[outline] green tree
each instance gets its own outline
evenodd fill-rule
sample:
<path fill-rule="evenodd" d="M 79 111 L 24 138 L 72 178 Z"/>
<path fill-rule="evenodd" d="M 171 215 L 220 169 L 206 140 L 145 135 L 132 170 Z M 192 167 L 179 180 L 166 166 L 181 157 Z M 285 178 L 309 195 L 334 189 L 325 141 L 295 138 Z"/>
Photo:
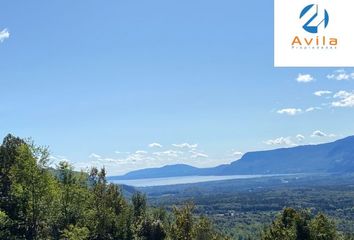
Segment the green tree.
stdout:
<path fill-rule="evenodd" d="M 46 148 L 39 148 L 32 145 L 22 144 L 18 149 L 18 155 L 16 159 L 16 163 L 11 170 L 11 180 L 12 184 L 11 189 L 11 194 L 14 198 L 18 199 L 21 203 L 19 207 L 20 212 L 23 216 L 22 222 L 20 221 L 17 223 L 25 227 L 25 235 L 26 239 L 31 239 L 46 238 L 52 230 L 53 221 L 57 212 L 58 192 L 58 186 L 54 177 L 46 168 L 49 154 Z"/>
<path fill-rule="evenodd" d="M 92 168 L 90 174 L 77 173 L 68 162 L 60 162 L 55 170 L 48 166 L 49 153 L 47 148 L 35 146 L 31 141 L 25 141 L 8 134 L 0 148 L 0 239 L 9 240 L 50 240 L 108 240 L 112 239 L 127 240 L 162 240 L 166 239 L 187 240 L 218 240 L 223 238 L 214 232 L 212 225 L 206 218 L 196 218 L 193 214 L 194 205 L 188 204 L 180 208 L 174 208 L 173 216 L 162 209 L 152 209 L 147 207 L 147 200 L 145 195 L 138 192 L 133 195 L 131 203 L 126 201 L 119 186 L 107 182 L 105 169 Z"/>
<path fill-rule="evenodd" d="M 214 231 L 213 231 L 211 222 L 206 218 L 205 217 L 201 217 L 194 227 L 194 232 L 195 240 L 212 240 L 214 236 Z"/>
<path fill-rule="evenodd" d="M 85 227 L 78 227 L 73 225 L 69 225 L 67 229 L 64 230 L 62 234 L 60 239 L 63 240 L 85 240 L 89 239 L 89 230 Z"/>
<path fill-rule="evenodd" d="M 133 194 L 132 199 L 133 206 L 134 212 L 134 218 L 137 220 L 142 217 L 146 214 L 147 203 L 146 196 L 143 194 L 139 192 L 137 192 Z"/>
<path fill-rule="evenodd" d="M 137 240 L 163 240 L 165 239 L 167 235 L 162 222 L 159 220 L 154 220 L 150 218 L 146 217 L 143 217 L 145 218 L 140 219 L 138 223 L 136 223 L 134 230 L 134 239 Z"/>
<path fill-rule="evenodd" d="M 326 216 L 321 213 L 320 213 L 311 221 L 310 225 L 311 239 L 314 240 L 329 240 L 338 239 L 338 235 L 334 223 L 327 218 Z"/>
<path fill-rule="evenodd" d="M 174 215 L 175 219 L 175 223 L 173 224 L 171 234 L 170 234 L 172 239 L 175 240 L 186 240 L 193 239 L 193 232 L 194 222 L 193 215 L 194 205 L 190 203 L 187 204 L 180 208 L 175 207 L 173 210 Z"/>
<path fill-rule="evenodd" d="M 319 214 L 313 218 L 311 218 L 309 213 L 305 211 L 297 211 L 291 208 L 286 208 L 278 218 L 274 221 L 270 227 L 266 229 L 263 233 L 262 239 L 267 240 L 334 240 L 339 239 L 335 226 L 327 217 L 322 214 Z"/>
<path fill-rule="evenodd" d="M 11 239 L 11 233 L 9 228 L 11 225 L 11 221 L 8 216 L 7 216 L 5 212 L 1 211 L 0 212 L 0 239 Z"/>
<path fill-rule="evenodd" d="M 58 233 L 64 229 L 66 229 L 70 226 L 84 226 L 87 219 L 87 214 L 89 207 L 88 203 L 90 198 L 90 194 L 88 190 L 87 175 L 81 172 L 81 173 L 74 172 L 72 165 L 67 162 L 63 161 L 58 164 L 57 171 L 57 176 L 60 188 L 60 198 L 59 202 L 60 210 L 57 221 L 58 227 Z"/>
<path fill-rule="evenodd" d="M 166 238 L 167 234 L 165 230 L 163 222 L 164 214 L 162 211 L 155 210 L 148 214 L 147 209 L 147 200 L 145 195 L 139 192 L 135 192 L 132 197 L 134 227 L 133 225 L 134 233 L 134 239 L 139 240 L 162 240 Z"/>
<path fill-rule="evenodd" d="M 25 144 L 25 141 L 10 134 L 5 137 L 1 146 L 0 147 L 0 209 L 2 210 L 9 220 L 3 227 L 3 231 L 8 233 L 14 238 L 23 239 L 25 234 L 26 230 L 23 226 L 16 222 L 24 222 L 23 215 L 21 213 L 21 203 L 19 198 L 17 198 L 11 194 L 11 189 L 13 186 L 12 182 L 13 176 L 12 170 L 17 163 L 16 160 L 19 154 L 18 149 L 21 145 Z"/>
<path fill-rule="evenodd" d="M 90 173 L 89 180 L 91 187 L 91 223 L 89 227 L 91 231 L 91 235 L 92 239 L 115 239 L 113 238 L 128 239 L 131 237 L 131 225 L 123 224 L 122 219 L 131 224 L 130 216 L 131 218 L 129 207 L 124 199 L 120 189 L 117 185 L 111 184 L 107 184 L 106 173 L 104 168 L 99 171 L 97 168 L 93 168 Z"/>
<path fill-rule="evenodd" d="M 298 240 L 302 239 L 303 240 L 310 239 L 309 232 L 305 230 L 308 229 L 308 222 L 306 219 L 305 214 L 300 214 L 295 210 L 291 208 L 285 208 L 282 213 L 263 234 L 262 239 L 267 240 Z"/>
<path fill-rule="evenodd" d="M 111 213 L 109 209 L 105 200 L 106 196 L 106 189 L 107 185 L 105 168 L 100 170 L 99 172 L 97 168 L 92 168 L 90 174 L 89 179 L 91 186 L 92 184 L 91 190 L 92 196 L 91 198 L 92 212 L 90 228 L 91 232 L 91 239 L 112 239 L 112 236 L 109 231 L 110 227 L 110 223 L 109 222 Z"/>

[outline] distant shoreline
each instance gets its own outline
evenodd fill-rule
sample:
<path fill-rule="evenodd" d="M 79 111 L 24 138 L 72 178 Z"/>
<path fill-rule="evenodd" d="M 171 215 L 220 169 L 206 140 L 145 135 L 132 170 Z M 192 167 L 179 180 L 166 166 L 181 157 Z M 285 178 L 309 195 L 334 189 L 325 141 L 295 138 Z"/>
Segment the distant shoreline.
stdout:
<path fill-rule="evenodd" d="M 120 180 L 110 180 L 109 182 L 116 184 L 122 184 L 135 187 L 147 187 L 164 186 L 184 184 L 189 184 L 207 182 L 211 182 L 227 180 L 246 179 L 250 179 L 268 177 L 292 176 L 302 174 L 300 173 L 293 174 L 268 174 L 270 175 L 265 174 L 261 175 L 262 174 L 252 175 L 239 175 L 217 176 L 187 176 L 175 177 L 153 178 L 140 179 Z"/>

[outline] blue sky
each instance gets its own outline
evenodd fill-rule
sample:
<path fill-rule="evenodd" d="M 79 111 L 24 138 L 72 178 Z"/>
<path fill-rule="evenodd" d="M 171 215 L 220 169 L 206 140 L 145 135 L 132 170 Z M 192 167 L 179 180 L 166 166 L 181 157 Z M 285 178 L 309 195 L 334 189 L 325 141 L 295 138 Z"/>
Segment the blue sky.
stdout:
<path fill-rule="evenodd" d="M 68 158 L 77 168 L 105 165 L 109 174 L 120 174 L 131 170 L 177 163 L 186 163 L 196 166 L 204 167 L 227 163 L 240 157 L 241 153 L 249 151 L 331 141 L 354 133 L 354 80 L 353 69 L 316 68 L 273 68 L 273 1 L 236 1 L 232 0 L 214 1 L 165 1 L 161 0 L 143 1 L 19 1 L 1 1 L 0 30 L 0 136 L 10 133 L 23 137 L 32 137 L 38 144 L 50 146 L 53 162 Z"/>

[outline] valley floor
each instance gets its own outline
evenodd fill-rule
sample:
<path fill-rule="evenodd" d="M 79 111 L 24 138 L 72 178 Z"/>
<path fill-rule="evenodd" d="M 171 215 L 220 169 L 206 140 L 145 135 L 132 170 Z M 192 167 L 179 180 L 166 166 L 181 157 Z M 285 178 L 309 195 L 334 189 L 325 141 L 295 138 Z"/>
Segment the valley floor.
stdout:
<path fill-rule="evenodd" d="M 159 207 L 162 206 L 170 209 L 175 205 L 180 205 L 191 200 L 196 206 L 197 214 L 207 216 L 213 220 L 219 231 L 227 234 L 234 239 L 247 239 L 248 236 L 252 239 L 257 239 L 264 226 L 269 225 L 281 210 L 286 207 L 291 207 L 299 209 L 307 209 L 313 214 L 320 212 L 327 214 L 336 224 L 337 228 L 342 232 L 348 234 L 354 234 L 354 175 L 316 174 L 318 175 L 305 175 L 281 177 L 272 177 L 259 179 L 245 180 L 234 180 L 217 182 L 181 185 L 145 188 L 138 189 L 145 192 L 148 196 L 151 205 Z"/>

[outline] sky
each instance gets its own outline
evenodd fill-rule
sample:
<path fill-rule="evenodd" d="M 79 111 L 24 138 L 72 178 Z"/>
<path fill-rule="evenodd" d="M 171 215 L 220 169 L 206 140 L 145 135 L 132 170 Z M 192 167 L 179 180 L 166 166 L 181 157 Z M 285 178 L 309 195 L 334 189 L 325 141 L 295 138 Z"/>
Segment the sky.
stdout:
<path fill-rule="evenodd" d="M 92 166 L 105 166 L 109 175 L 117 175 L 138 169 L 181 163 L 202 167 L 209 167 L 238 160 L 245 152 L 328 142 L 354 134 L 354 68 L 273 68 L 273 1 L 197 0 L 103 1 L 83 0 L 25 1 L 13 0 L 0 2 L 0 137 L 10 133 L 24 138 L 31 137 L 37 144 L 49 146 L 52 165 L 64 160 L 70 161 L 77 169 L 86 169 Z"/>

